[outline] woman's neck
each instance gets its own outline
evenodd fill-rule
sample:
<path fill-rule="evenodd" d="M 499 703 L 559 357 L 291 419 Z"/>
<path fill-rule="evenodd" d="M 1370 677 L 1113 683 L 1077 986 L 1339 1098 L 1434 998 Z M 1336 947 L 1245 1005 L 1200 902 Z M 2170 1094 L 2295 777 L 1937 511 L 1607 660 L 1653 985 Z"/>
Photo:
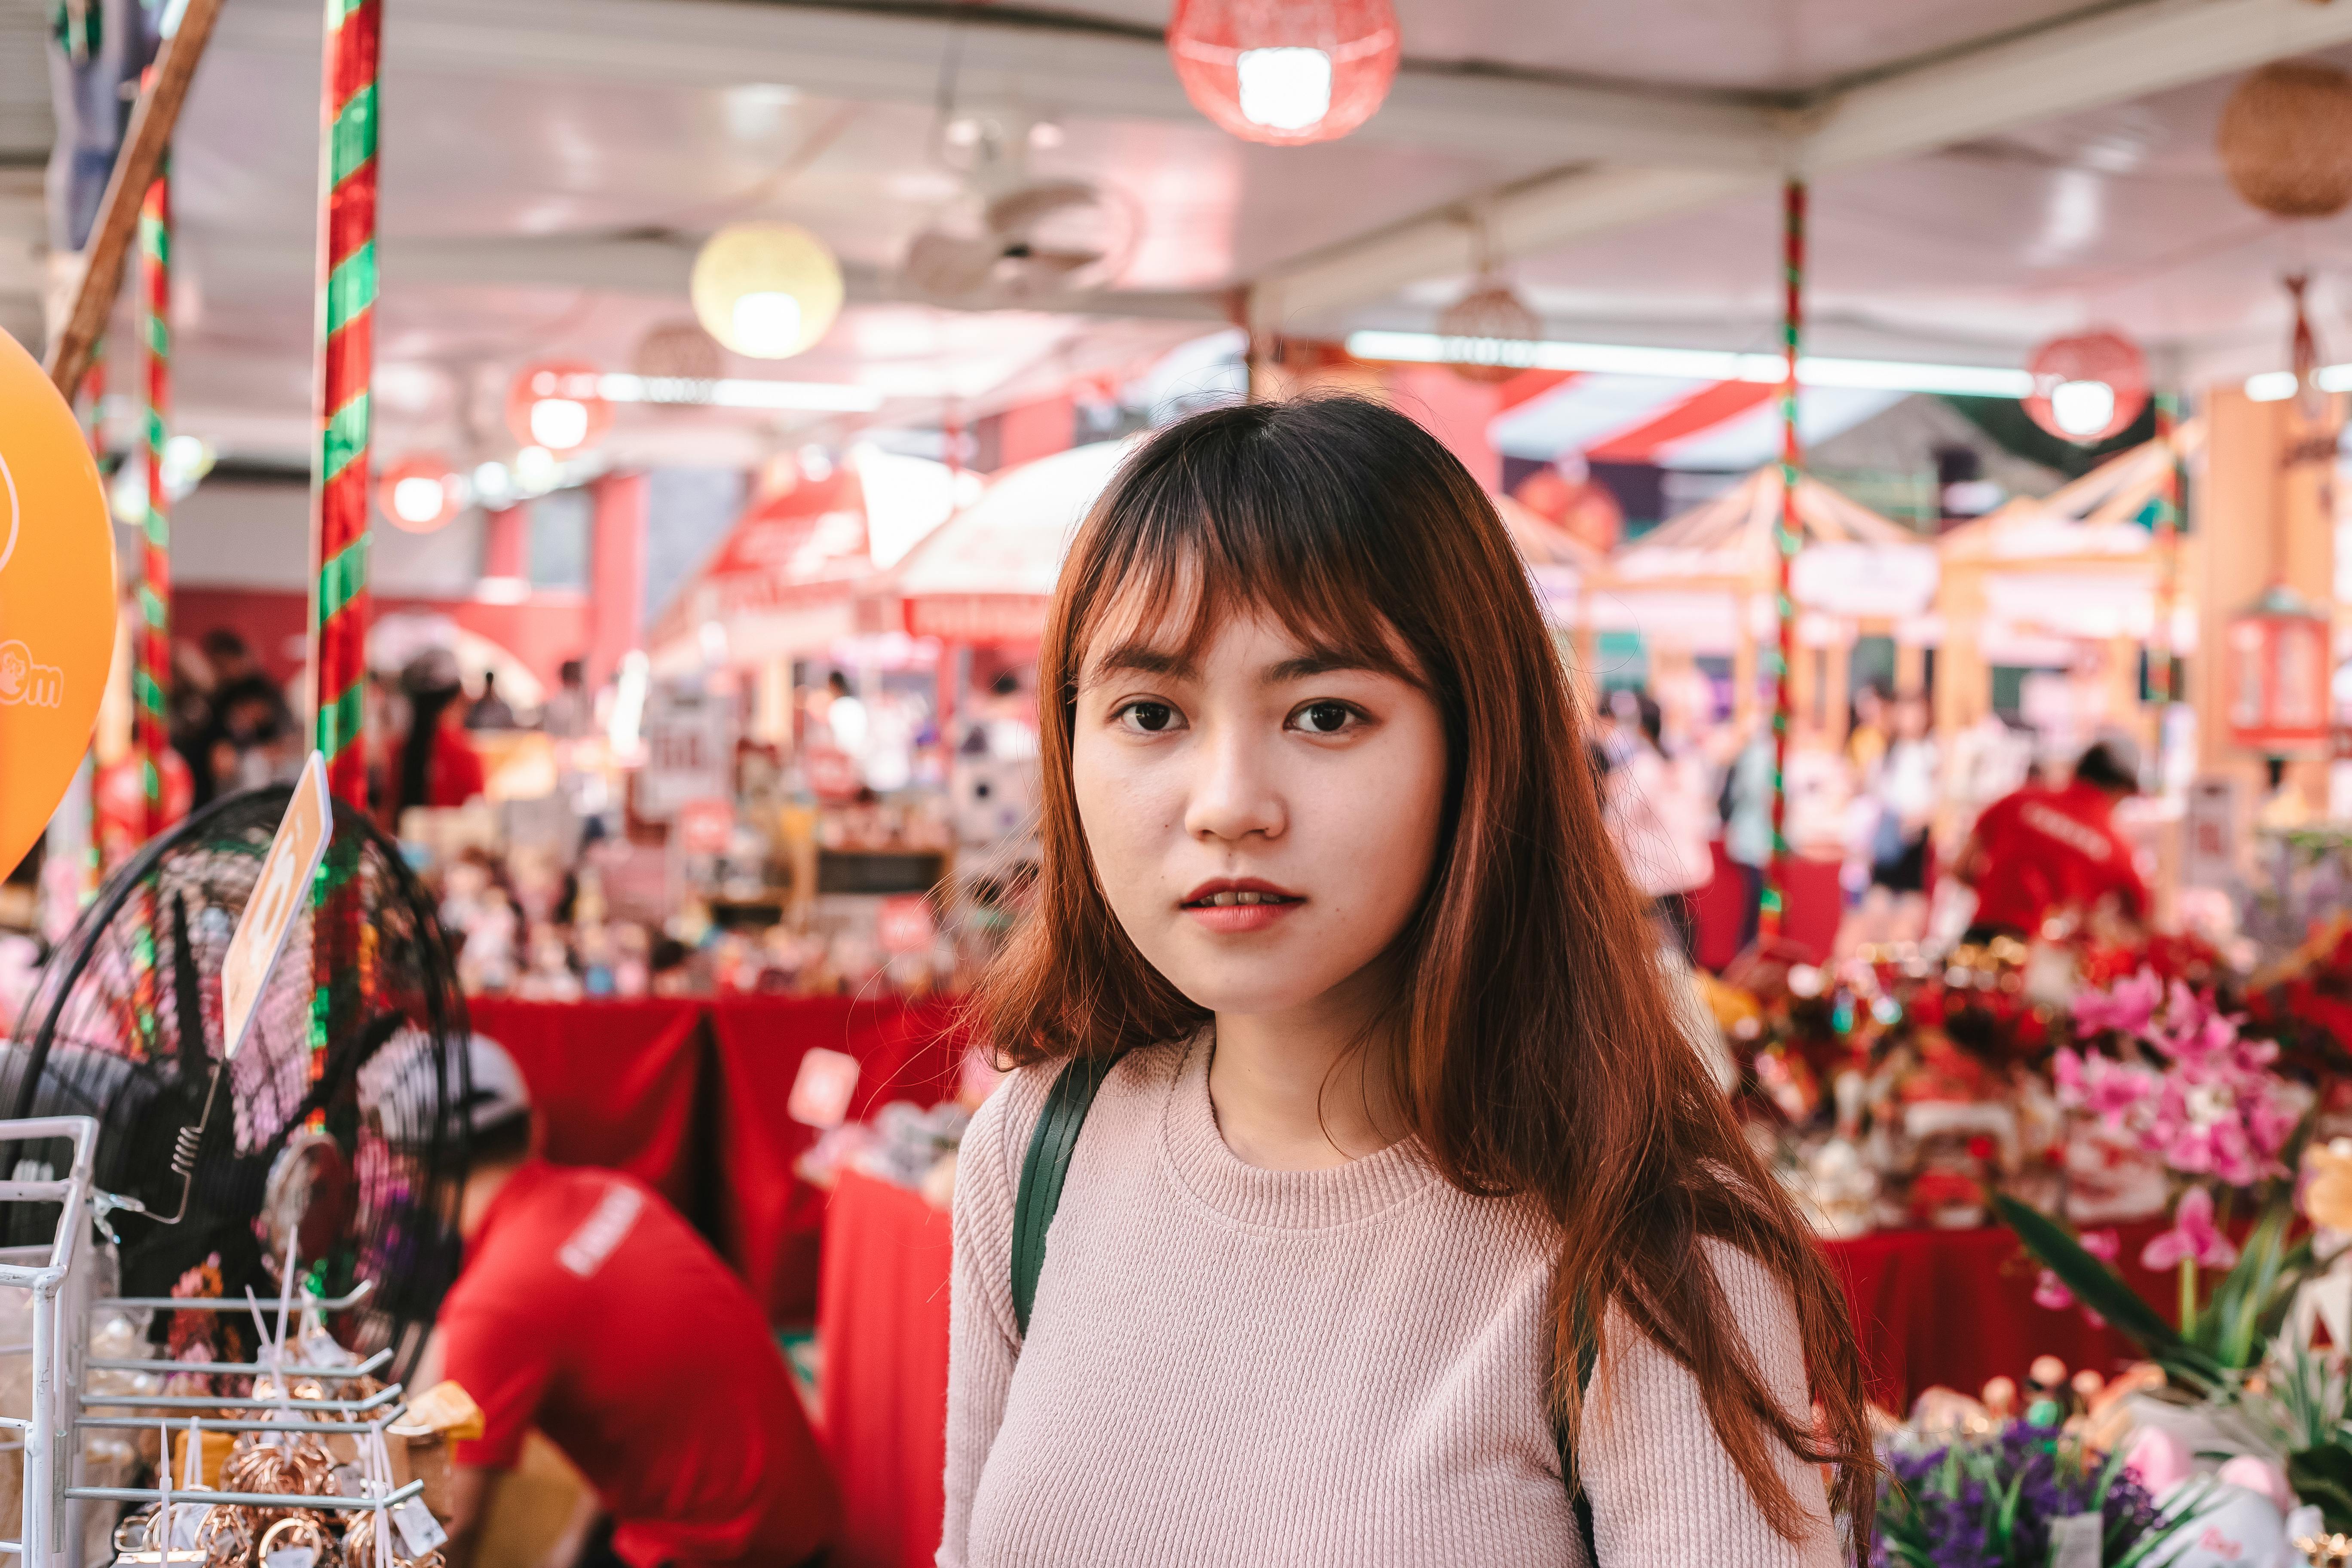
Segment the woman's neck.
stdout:
<path fill-rule="evenodd" d="M 1367 989 L 1361 975 L 1307 1008 L 1272 1015 L 1217 1015 L 1208 1087 L 1220 1133 L 1230 1151 L 1246 1164 L 1277 1171 L 1331 1168 L 1378 1152 L 1408 1131 L 1390 1077 L 1373 1009 L 1360 997 L 1339 994 Z"/>

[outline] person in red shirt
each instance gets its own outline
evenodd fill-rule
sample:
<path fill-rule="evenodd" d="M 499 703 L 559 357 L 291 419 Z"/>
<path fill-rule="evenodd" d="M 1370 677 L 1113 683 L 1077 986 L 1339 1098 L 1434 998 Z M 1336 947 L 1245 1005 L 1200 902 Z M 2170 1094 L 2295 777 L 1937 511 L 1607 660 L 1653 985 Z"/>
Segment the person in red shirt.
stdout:
<path fill-rule="evenodd" d="M 2116 803 L 2137 791 L 2138 757 L 2130 741 L 2118 737 L 2100 741 L 2085 750 L 2065 788 L 2053 789 L 2030 784 L 1991 804 L 1980 816 L 1958 863 L 1957 873 L 1978 891 L 1979 906 L 1965 941 L 1982 942 L 2000 934 L 2029 938 L 2040 932 L 2047 918 L 2065 910 L 2086 914 L 2108 902 L 2134 922 L 2146 919 L 2148 899 L 2129 844 L 2112 824 Z"/>
<path fill-rule="evenodd" d="M 836 1492 L 778 1345 L 748 1288 L 664 1200 L 638 1179 L 609 1169 L 554 1166 L 537 1155 L 528 1091 L 503 1048 L 478 1036 L 470 1042 L 472 1163 L 459 1208 L 465 1258 L 436 1325 L 438 1373 L 460 1384 L 484 1412 L 483 1436 L 455 1445 L 447 1568 L 468 1568 L 494 1494 L 535 1426 L 567 1457 L 594 1489 L 544 1563 L 551 1568 L 615 1559 L 632 1568 L 718 1564 L 778 1568 L 819 1563 L 839 1521 Z"/>
<path fill-rule="evenodd" d="M 454 655 L 437 647 L 415 658 L 401 671 L 400 687 L 410 709 L 407 728 L 392 746 L 386 792 L 386 828 L 397 833 L 401 813 L 412 806 L 453 809 L 485 793 L 487 773 L 479 754 L 463 730 L 462 681 Z"/>

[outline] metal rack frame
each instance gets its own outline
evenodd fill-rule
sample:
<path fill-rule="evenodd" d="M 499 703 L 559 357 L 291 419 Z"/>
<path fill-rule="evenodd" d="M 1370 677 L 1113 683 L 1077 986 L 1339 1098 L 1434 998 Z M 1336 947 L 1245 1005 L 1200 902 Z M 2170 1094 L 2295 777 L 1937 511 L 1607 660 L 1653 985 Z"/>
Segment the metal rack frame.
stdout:
<path fill-rule="evenodd" d="M 93 1300 L 89 1294 L 94 1252 L 89 1235 L 106 1200 L 91 1184 L 99 1124 L 89 1116 L 0 1120 L 0 1145 L 68 1140 L 73 1146 L 72 1166 L 61 1180 L 0 1182 L 0 1200 L 59 1204 L 59 1221 L 48 1246 L 0 1249 L 0 1289 L 29 1293 L 32 1338 L 24 1344 L 0 1344 L 0 1355 L 29 1354 L 33 1368 L 30 1412 L 26 1417 L 0 1416 L 0 1432 L 22 1435 L 22 1513 L 16 1540 L 0 1540 L 0 1558 L 14 1554 L 19 1568 L 82 1568 L 83 1504 L 154 1503 L 163 1509 L 223 1505 L 375 1513 L 376 1568 L 392 1568 L 392 1510 L 422 1494 L 423 1481 L 415 1479 L 372 1496 L 267 1494 L 173 1487 L 169 1472 L 172 1433 L 266 1432 L 355 1437 L 383 1447 L 387 1432 L 408 1410 L 397 1384 L 360 1399 L 297 1400 L 286 1392 L 294 1375 L 328 1384 L 354 1381 L 389 1363 L 388 1349 L 352 1367 L 281 1366 L 269 1360 L 244 1363 L 91 1359 L 87 1352 L 89 1316 L 95 1310 L 260 1311 L 254 1300 L 116 1297 Z M 157 1488 L 86 1486 L 80 1433 L 97 1429 L 160 1430 L 163 1436 Z M 90 1370 L 270 1376 L 278 1384 L 274 1397 L 86 1394 L 85 1373 Z M 371 1290 L 366 1282 L 337 1300 L 292 1297 L 289 1290 L 278 1303 L 279 1342 L 289 1312 L 328 1312 L 356 1306 Z M 181 1561 L 167 1541 L 157 1562 Z M 243 1416 L 194 1415 L 194 1411 L 251 1411 Z"/>

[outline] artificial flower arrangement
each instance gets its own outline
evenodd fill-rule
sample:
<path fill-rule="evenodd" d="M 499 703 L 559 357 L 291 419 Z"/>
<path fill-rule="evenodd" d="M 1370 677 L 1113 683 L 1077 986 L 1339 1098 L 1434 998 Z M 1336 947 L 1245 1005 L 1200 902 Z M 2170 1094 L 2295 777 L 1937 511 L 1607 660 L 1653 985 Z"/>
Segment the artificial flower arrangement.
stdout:
<path fill-rule="evenodd" d="M 2329 1541 L 2352 1536 L 2352 1425 L 2347 1425 L 2344 1356 L 2310 1349 L 2308 1323 L 2294 1321 L 2301 1289 L 2341 1254 L 2320 1249 L 2298 1204 L 2295 1173 L 2314 1121 L 2315 1091 L 2278 1072 L 2279 1044 L 2244 1031 L 2244 1018 L 2223 1011 L 2211 992 L 2147 969 L 2074 999 L 2076 1046 L 2057 1050 L 2052 1062 L 2061 1104 L 2108 1137 L 2159 1162 L 2175 1191 L 2168 1226 L 2144 1244 L 2141 1266 L 2178 1276 L 2178 1323 L 2168 1322 L 2113 1269 L 2121 1244 L 2115 1231 L 2074 1234 L 2064 1223 L 2006 1195 L 1995 1206 L 2045 1269 L 2036 1297 L 2047 1307 L 2077 1303 L 2138 1343 L 2165 1377 L 2140 1415 L 2166 1442 L 2188 1432 L 2199 1453 L 2253 1456 L 2277 1466 L 2279 1510 L 2299 1500 L 2306 1509 L 2302 1561 L 2324 1561 Z M 2343 1205 L 2317 1223 L 2352 1222 L 2352 1145 L 2341 1152 L 2312 1151 L 2320 1203 Z"/>

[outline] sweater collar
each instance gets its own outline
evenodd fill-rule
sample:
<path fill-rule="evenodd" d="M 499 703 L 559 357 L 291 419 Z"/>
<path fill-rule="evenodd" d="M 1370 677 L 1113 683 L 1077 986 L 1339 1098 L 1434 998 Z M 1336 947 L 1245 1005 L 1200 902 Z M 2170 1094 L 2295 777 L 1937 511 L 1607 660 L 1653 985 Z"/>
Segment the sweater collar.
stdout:
<path fill-rule="evenodd" d="M 1337 1167 L 1299 1171 L 1267 1170 L 1247 1164 L 1231 1152 L 1217 1125 L 1207 1083 L 1212 1036 L 1205 1030 L 1187 1044 L 1171 1080 L 1163 1120 L 1163 1149 L 1173 1176 L 1195 1197 L 1225 1217 L 1255 1227 L 1286 1231 L 1321 1231 L 1376 1218 L 1442 1184 L 1416 1140 L 1409 1137 L 1374 1153 Z"/>

